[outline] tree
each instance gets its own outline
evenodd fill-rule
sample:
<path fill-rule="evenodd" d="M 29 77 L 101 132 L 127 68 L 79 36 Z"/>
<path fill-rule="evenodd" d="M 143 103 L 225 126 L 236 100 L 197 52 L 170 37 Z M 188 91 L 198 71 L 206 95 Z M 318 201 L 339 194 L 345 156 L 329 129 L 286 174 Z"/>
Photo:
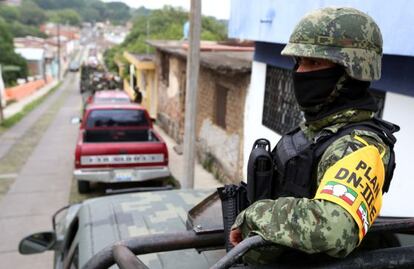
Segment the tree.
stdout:
<path fill-rule="evenodd" d="M 9 26 L 10 31 L 13 35 L 13 37 L 19 37 L 34 36 L 44 38 L 48 36 L 45 33 L 41 32 L 39 28 L 35 26 L 25 25 L 17 21 L 13 21 L 8 24 Z"/>
<path fill-rule="evenodd" d="M 20 12 L 18 8 L 13 6 L 0 5 L 0 17 L 4 18 L 4 20 L 9 21 L 13 21 L 20 20 Z"/>
<path fill-rule="evenodd" d="M 11 85 L 15 82 L 17 78 L 27 77 L 27 64 L 26 60 L 19 55 L 14 52 L 13 37 L 8 28 L 7 24 L 4 20 L 0 18 L 0 65 L 11 65 L 20 67 L 20 70 L 15 72 L 7 72 L 3 74 L 3 78 L 6 85 Z"/>
<path fill-rule="evenodd" d="M 22 23 L 30 25 L 39 25 L 45 22 L 47 18 L 46 15 L 45 11 L 41 9 L 38 5 L 31 1 L 27 0 L 22 3 L 20 7 L 20 12 L 21 16 L 20 19 Z"/>
<path fill-rule="evenodd" d="M 105 19 L 106 18 L 116 24 L 120 24 L 125 22 L 129 20 L 131 18 L 130 9 L 125 3 L 119 2 L 108 2 L 110 3 L 106 3 L 106 8 L 104 14 L 103 14 Z"/>
<path fill-rule="evenodd" d="M 122 60 L 122 52 L 126 50 L 135 53 L 146 53 L 148 46 L 145 41 L 148 39 L 155 39 L 178 40 L 183 39 L 183 27 L 185 22 L 188 21 L 188 12 L 180 8 L 174 8 L 166 5 L 164 8 L 157 10 L 148 10 L 144 8 L 141 8 L 134 13 L 133 28 L 125 40 L 121 45 L 117 46 L 109 51 L 104 55 L 108 68 L 114 68 L 114 58 L 118 57 Z M 207 40 L 225 40 L 227 31 L 225 23 L 212 17 L 202 17 L 202 39 Z M 149 26 L 149 33 L 147 33 L 147 26 Z M 150 49 L 151 53 L 153 50 L 151 47 Z"/>
<path fill-rule="evenodd" d="M 101 20 L 101 16 L 98 10 L 97 10 L 93 8 L 88 7 L 80 11 L 80 14 L 83 20 L 87 22 L 94 22 L 99 21 Z"/>
<path fill-rule="evenodd" d="M 72 9 L 61 9 L 63 10 L 49 11 L 48 14 L 49 21 L 51 21 L 56 23 L 67 24 L 65 23 L 72 25 L 77 26 L 81 24 L 82 19 L 78 12 L 76 10 Z"/>

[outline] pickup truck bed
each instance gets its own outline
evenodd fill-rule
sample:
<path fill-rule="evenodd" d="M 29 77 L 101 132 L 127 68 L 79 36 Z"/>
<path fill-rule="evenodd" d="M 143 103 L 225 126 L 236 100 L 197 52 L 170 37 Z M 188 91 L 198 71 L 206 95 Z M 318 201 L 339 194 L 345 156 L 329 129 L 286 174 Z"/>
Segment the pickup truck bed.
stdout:
<path fill-rule="evenodd" d="M 168 154 L 167 147 L 164 141 L 152 128 L 152 123 L 147 113 L 142 107 L 132 104 L 127 104 L 108 107 L 104 105 L 90 105 L 86 110 L 82 124 L 79 131 L 78 141 L 75 154 L 75 166 L 74 175 L 78 182 L 78 190 L 82 193 L 89 191 L 89 182 L 100 182 L 107 183 L 130 182 L 135 181 L 137 182 L 166 177 L 170 175 L 168 164 Z M 114 111 L 114 114 L 119 116 L 112 116 L 111 111 Z M 120 120 L 119 115 L 123 115 Z M 140 120 L 133 121 L 138 118 Z"/>

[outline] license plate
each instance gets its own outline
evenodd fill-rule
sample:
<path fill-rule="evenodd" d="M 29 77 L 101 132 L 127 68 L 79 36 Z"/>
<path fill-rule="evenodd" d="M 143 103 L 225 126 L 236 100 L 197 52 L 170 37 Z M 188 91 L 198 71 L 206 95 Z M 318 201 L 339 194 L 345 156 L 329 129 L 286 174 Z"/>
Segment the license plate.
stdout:
<path fill-rule="evenodd" d="M 132 181 L 133 177 L 133 172 L 129 170 L 125 170 L 127 171 L 115 171 L 115 179 L 117 182 L 121 182 Z"/>
<path fill-rule="evenodd" d="M 164 162 L 164 154 L 132 154 L 130 155 L 105 155 L 83 156 L 81 158 L 81 165 L 95 165 L 116 164 L 130 164 L 153 163 Z"/>

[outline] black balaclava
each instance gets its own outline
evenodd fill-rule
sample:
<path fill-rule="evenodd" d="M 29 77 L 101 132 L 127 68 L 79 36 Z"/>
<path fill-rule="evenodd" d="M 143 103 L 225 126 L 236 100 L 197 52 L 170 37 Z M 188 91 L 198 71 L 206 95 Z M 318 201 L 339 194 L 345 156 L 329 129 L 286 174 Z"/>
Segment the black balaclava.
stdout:
<path fill-rule="evenodd" d="M 304 112 L 306 121 L 309 122 L 319 120 L 327 116 L 348 108 L 375 111 L 378 109 L 374 99 L 367 90 L 370 86 L 370 82 L 360 81 L 352 78 L 347 75 L 343 68 L 339 66 L 330 68 L 307 72 L 294 72 L 293 77 L 293 81 L 295 96 L 301 110 Z"/>

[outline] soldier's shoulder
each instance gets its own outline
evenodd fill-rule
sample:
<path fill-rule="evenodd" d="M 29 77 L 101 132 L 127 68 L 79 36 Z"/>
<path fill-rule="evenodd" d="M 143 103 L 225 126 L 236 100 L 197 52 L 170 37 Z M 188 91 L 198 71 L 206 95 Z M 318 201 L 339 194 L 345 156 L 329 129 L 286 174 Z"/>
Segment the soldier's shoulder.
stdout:
<path fill-rule="evenodd" d="M 323 175 L 327 169 L 346 156 L 367 145 L 372 145 L 378 148 L 379 152 L 383 153 L 384 159 L 383 158 L 384 163 L 387 163 L 389 156 L 389 148 L 379 136 L 379 135 L 372 131 L 357 129 L 359 128 L 355 128 L 351 133 L 340 137 L 332 142 L 323 153 L 319 162 L 317 174 L 319 180 Z"/>

